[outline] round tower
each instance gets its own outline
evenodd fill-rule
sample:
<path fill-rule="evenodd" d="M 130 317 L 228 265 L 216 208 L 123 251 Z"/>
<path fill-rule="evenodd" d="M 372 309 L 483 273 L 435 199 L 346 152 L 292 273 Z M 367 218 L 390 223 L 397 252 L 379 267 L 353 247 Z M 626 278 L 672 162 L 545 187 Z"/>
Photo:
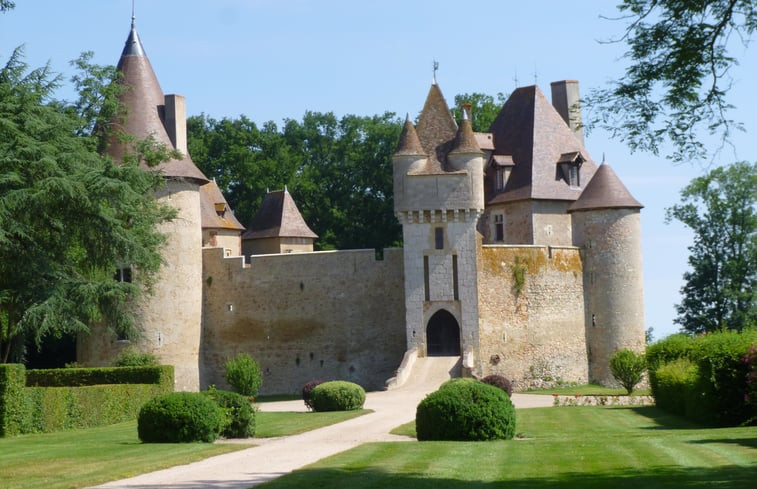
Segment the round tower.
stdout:
<path fill-rule="evenodd" d="M 572 215 L 573 243 L 582 248 L 586 323 L 590 381 L 606 385 L 615 383 L 609 368 L 609 360 L 615 351 L 626 348 L 643 353 L 645 341 L 640 210 L 643 206 L 633 198 L 609 165 L 602 164 L 579 198 L 568 209 Z"/>
<path fill-rule="evenodd" d="M 132 19 L 131 30 L 116 68 L 123 74 L 122 83 L 127 87 L 119 98 L 126 111 L 126 118 L 113 120 L 107 152 L 118 165 L 126 153 L 133 151 L 132 142 L 123 140 L 121 132 L 139 140 L 150 137 L 170 150 L 176 149 L 183 153 L 182 159 L 173 159 L 155 167 L 164 175 L 165 186 L 156 192 L 155 199 L 175 209 L 177 214 L 175 218 L 161 224 L 160 231 L 167 237 L 162 254 L 164 262 L 150 290 L 145 290 L 137 307 L 137 323 L 142 336 L 131 345 L 137 350 L 155 354 L 161 363 L 175 366 L 175 390 L 199 390 L 200 384 L 199 355 L 202 313 L 202 239 L 200 189 L 208 180 L 190 159 L 186 147 L 186 117 L 183 97 L 176 95 L 164 95 L 143 48 Z M 80 362 L 90 365 L 108 365 L 127 343 L 102 332 L 82 338 L 78 341 L 77 355 Z M 139 283 L 139 270 L 129 271 L 127 278 Z"/>
<path fill-rule="evenodd" d="M 403 208 L 406 176 L 410 173 L 414 173 L 422 170 L 425 164 L 427 157 L 422 147 L 415 128 L 409 118 L 409 114 L 407 114 L 396 152 L 392 155 L 393 163 L 393 180 L 395 208 Z"/>

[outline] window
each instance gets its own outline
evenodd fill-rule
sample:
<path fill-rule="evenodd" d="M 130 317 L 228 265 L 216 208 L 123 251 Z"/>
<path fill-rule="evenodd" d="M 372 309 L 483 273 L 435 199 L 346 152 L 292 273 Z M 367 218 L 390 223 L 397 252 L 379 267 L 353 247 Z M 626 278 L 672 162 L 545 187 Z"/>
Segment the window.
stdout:
<path fill-rule="evenodd" d="M 572 187 L 580 187 L 579 170 L 578 165 L 572 164 L 569 167 L 569 185 Z"/>
<path fill-rule="evenodd" d="M 495 192 L 503 192 L 505 185 L 505 168 L 497 168 L 495 174 Z"/>
<path fill-rule="evenodd" d="M 500 242 L 504 241 L 504 214 L 494 214 L 495 241 Z"/>
<path fill-rule="evenodd" d="M 429 266 L 429 260 L 428 256 L 424 256 L 423 266 L 424 268 L 424 297 L 425 301 L 430 301 L 430 289 Z"/>
<path fill-rule="evenodd" d="M 131 283 L 132 281 L 132 274 L 130 268 L 119 268 L 114 275 L 114 279 L 118 282 Z"/>
<path fill-rule="evenodd" d="M 442 227 L 438 227 L 436 228 L 435 229 L 435 249 L 440 250 L 444 249 L 444 230 Z"/>

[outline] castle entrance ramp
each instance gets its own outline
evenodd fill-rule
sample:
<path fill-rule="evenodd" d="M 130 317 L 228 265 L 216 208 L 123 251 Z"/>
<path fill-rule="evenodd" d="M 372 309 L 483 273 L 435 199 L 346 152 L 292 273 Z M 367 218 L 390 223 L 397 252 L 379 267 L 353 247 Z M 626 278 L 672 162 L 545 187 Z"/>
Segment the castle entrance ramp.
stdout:
<path fill-rule="evenodd" d="M 462 373 L 462 364 L 460 356 L 434 356 L 432 357 L 421 357 L 416 359 L 406 382 L 398 388 L 404 389 L 425 391 L 426 393 L 434 391 L 444 382 L 452 378 L 460 377 Z"/>

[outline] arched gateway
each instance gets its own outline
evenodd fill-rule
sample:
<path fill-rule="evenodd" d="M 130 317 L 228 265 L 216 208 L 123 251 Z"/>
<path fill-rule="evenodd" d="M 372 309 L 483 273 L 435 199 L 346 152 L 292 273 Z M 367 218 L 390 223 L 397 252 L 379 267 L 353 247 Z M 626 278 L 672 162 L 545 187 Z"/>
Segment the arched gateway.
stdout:
<path fill-rule="evenodd" d="M 440 310 L 433 315 L 429 321 L 426 329 L 427 351 L 427 356 L 460 356 L 460 330 L 458 322 L 452 314 L 445 310 Z"/>

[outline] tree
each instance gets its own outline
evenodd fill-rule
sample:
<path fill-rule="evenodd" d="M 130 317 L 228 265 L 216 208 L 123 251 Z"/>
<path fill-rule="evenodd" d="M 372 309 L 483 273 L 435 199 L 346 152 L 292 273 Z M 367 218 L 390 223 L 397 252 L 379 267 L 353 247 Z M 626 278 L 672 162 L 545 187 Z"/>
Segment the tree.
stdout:
<path fill-rule="evenodd" d="M 247 118 L 215 120 L 204 116 L 190 117 L 188 121 L 189 152 L 200 169 L 209 177 L 214 177 L 241 222 L 247 225 L 258 209 L 266 191 L 287 188 L 292 194 L 306 222 L 320 236 L 316 243 L 320 249 L 377 248 L 398 245 L 401 239 L 401 229 L 393 214 L 392 177 L 392 155 L 395 149 L 401 128 L 400 122 L 392 112 L 370 117 L 347 115 L 339 119 L 332 113 L 306 112 L 301 121 L 287 118 L 281 131 L 271 120 L 259 128 Z"/>
<path fill-rule="evenodd" d="M 626 41 L 630 48 L 624 57 L 631 62 L 623 77 L 611 83 L 611 88 L 593 91 L 586 99 L 586 105 L 593 107 L 590 125 L 600 125 L 626 142 L 632 150 L 645 150 L 658 155 L 662 141 L 670 140 L 676 148 L 670 158 L 678 161 L 706 157 L 707 151 L 697 133 L 703 129 L 727 142 L 732 129 L 741 127 L 729 118 L 727 95 L 731 82 L 729 71 L 739 61 L 731 54 L 734 42 L 739 41 L 746 47 L 757 25 L 757 1 L 749 0 L 624 0 L 618 7 L 622 15 L 621 19 L 629 22 L 620 41 Z"/>
<path fill-rule="evenodd" d="M 645 357 L 643 353 L 637 353 L 628 349 L 622 349 L 614 353 L 610 360 L 610 369 L 614 378 L 622 387 L 626 389 L 628 395 L 630 395 L 635 387 L 642 379 L 646 366 Z"/>
<path fill-rule="evenodd" d="M 454 118 L 459 121 L 462 117 L 460 108 L 464 104 L 471 104 L 471 123 L 474 131 L 481 132 L 488 132 L 491 125 L 496 118 L 508 97 L 499 91 L 496 96 L 496 102 L 493 96 L 475 92 L 469 94 L 467 93 L 456 95 L 454 99 L 455 103 L 455 107 L 451 109 Z"/>
<path fill-rule="evenodd" d="M 161 264 L 160 247 L 165 239 L 156 229 L 156 224 L 174 215 L 156 202 L 151 193 L 163 182 L 159 174 L 139 169 L 139 159 L 154 164 L 167 158 L 166 150 L 149 141 L 139 141 L 137 155 L 127 155 L 120 167 L 96 151 L 91 136 L 82 135 L 83 128 L 93 126 L 82 118 L 75 107 L 50 99 L 60 80 L 52 76 L 48 67 L 29 71 L 18 48 L 0 71 L 0 362 L 20 359 L 26 338 L 32 338 L 39 343 L 45 336 L 84 332 L 94 322 L 102 322 L 123 337 L 135 337 L 137 332 L 130 307 L 142 290 L 135 284 L 113 280 L 114 271 L 125 266 L 137 268 L 141 282 L 147 285 Z"/>
<path fill-rule="evenodd" d="M 689 247 L 691 270 L 684 274 L 685 283 L 681 290 L 682 301 L 677 307 L 678 316 L 675 321 L 685 331 L 696 333 L 711 332 L 723 328 L 741 330 L 757 320 L 757 301 L 755 295 L 757 280 L 757 164 L 742 162 L 726 167 L 716 168 L 704 176 L 696 178 L 681 192 L 682 202 L 667 210 L 667 220 L 676 219 L 694 231 L 694 244 Z"/>

